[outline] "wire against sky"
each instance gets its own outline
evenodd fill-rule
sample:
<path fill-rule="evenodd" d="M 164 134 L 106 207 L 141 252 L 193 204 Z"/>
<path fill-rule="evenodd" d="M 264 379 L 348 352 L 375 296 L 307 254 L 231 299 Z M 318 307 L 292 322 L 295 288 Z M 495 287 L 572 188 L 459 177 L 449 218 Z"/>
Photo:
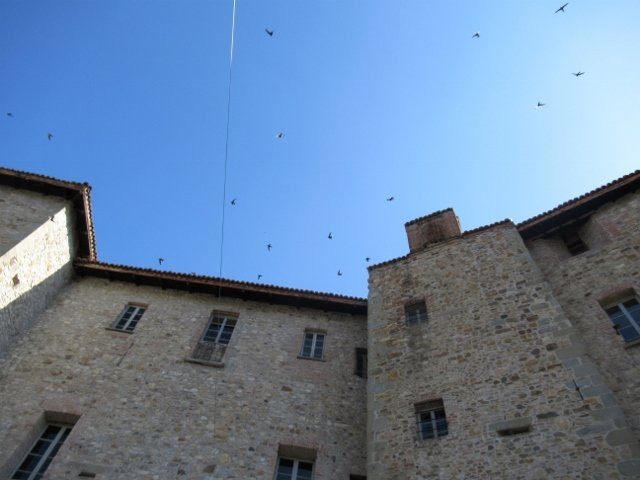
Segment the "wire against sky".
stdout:
<path fill-rule="evenodd" d="M 230 47 L 229 75 L 228 80 L 227 110 L 226 117 L 226 129 L 225 148 L 224 161 L 223 184 L 222 210 L 221 229 L 220 253 L 219 268 L 219 277 L 222 278 L 223 264 L 224 233 L 226 202 L 227 167 L 228 163 L 228 156 L 230 121 L 231 92 L 233 64 L 234 38 L 235 30 L 236 4 L 236 0 L 233 0 L 232 21 Z M 218 291 L 218 296 L 220 296 L 220 285 Z"/>

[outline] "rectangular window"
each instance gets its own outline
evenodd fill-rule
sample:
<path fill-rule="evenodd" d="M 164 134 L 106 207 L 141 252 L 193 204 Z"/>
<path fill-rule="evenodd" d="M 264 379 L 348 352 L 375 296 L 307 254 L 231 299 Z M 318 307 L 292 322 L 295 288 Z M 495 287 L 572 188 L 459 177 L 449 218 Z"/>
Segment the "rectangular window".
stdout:
<path fill-rule="evenodd" d="M 313 480 L 313 463 L 311 462 L 285 458 L 279 458 L 275 480 Z"/>
<path fill-rule="evenodd" d="M 319 359 L 323 359 L 323 349 L 325 334 L 317 332 L 305 332 L 302 350 L 300 356 L 307 358 Z"/>
<path fill-rule="evenodd" d="M 425 302 L 423 301 L 404 306 L 405 307 L 405 314 L 406 324 L 409 326 L 417 325 L 417 324 L 426 322 L 428 318 L 427 310 Z"/>
<path fill-rule="evenodd" d="M 418 437 L 423 440 L 428 439 L 441 437 L 448 434 L 448 430 L 444 407 L 442 400 L 438 399 L 420 403 L 415 405 L 416 416 L 418 432 Z"/>
<path fill-rule="evenodd" d="M 621 335 L 625 342 L 632 342 L 640 339 L 640 305 L 635 297 L 621 302 L 605 309 L 606 312 L 613 323 L 617 333 Z"/>
<path fill-rule="evenodd" d="M 24 460 L 10 479 L 31 480 L 38 480 L 42 478 L 48 466 L 71 431 L 71 427 L 62 425 L 49 424 L 37 440 Z"/>
<path fill-rule="evenodd" d="M 147 307 L 136 305 L 128 304 L 124 310 L 116 321 L 113 327 L 114 329 L 129 332 L 133 332 L 136 325 L 145 311 Z"/>
<path fill-rule="evenodd" d="M 210 319 L 209 323 L 196 347 L 192 356 L 193 359 L 211 362 L 221 362 L 237 322 L 238 317 L 237 314 L 225 312 L 214 311 Z"/>
<path fill-rule="evenodd" d="M 355 353 L 355 374 L 360 377 L 367 378 L 367 348 L 356 348 Z"/>

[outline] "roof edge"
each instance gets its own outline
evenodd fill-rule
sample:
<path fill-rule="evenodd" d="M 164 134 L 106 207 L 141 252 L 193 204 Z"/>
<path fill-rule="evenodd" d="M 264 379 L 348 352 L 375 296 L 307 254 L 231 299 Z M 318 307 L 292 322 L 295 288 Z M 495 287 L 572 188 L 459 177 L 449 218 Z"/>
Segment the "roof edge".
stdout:
<path fill-rule="evenodd" d="M 367 300 L 363 298 L 284 287 L 246 282 L 222 278 L 180 273 L 98 262 L 87 259 L 77 259 L 74 263 L 75 269 L 78 274 L 134 283 L 138 285 L 144 285 L 203 293 L 254 301 L 293 306 L 302 307 L 360 315 L 366 315 L 367 309 Z"/>

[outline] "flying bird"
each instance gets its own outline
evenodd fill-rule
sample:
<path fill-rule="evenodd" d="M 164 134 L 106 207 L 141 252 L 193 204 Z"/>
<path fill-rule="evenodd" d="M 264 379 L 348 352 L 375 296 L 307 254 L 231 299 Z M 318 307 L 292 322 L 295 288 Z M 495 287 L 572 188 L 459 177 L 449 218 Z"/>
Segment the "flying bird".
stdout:
<path fill-rule="evenodd" d="M 329 232 L 328 237 L 328 239 L 332 239 L 333 237 L 332 236 L 332 232 Z"/>
<path fill-rule="evenodd" d="M 480 38 L 480 34 L 481 33 L 477 32 L 471 37 L 474 38 Z"/>
<path fill-rule="evenodd" d="M 395 198 L 392 196 L 388 198 L 387 197 L 386 201 L 390 202 L 394 200 Z"/>
<path fill-rule="evenodd" d="M 49 220 L 53 222 L 54 221 L 54 217 L 52 214 L 50 217 L 49 215 Z"/>
<path fill-rule="evenodd" d="M 158 261 L 159 265 L 163 265 L 162 264 L 165 260 L 164 258 L 160 257 L 159 256 Z"/>
<path fill-rule="evenodd" d="M 370 260 L 370 257 L 366 257 L 365 260 L 367 262 L 371 261 Z"/>
<path fill-rule="evenodd" d="M 11 113 L 13 112 L 8 112 L 5 114 L 9 117 L 13 117 L 15 116 Z"/>
<path fill-rule="evenodd" d="M 564 5 L 557 9 L 554 13 L 562 12 L 565 13 L 565 7 L 568 6 L 569 3 L 565 3 Z"/>
<path fill-rule="evenodd" d="M 270 37 L 273 36 L 274 32 L 273 30 L 270 30 L 266 28 L 265 29 L 266 34 L 270 36 Z"/>
<path fill-rule="evenodd" d="M 235 198 L 231 200 L 231 205 L 234 205 L 235 207 L 237 199 Z"/>
<path fill-rule="evenodd" d="M 52 133 L 48 133 L 47 136 L 47 137 L 49 141 L 53 138 L 53 134 Z"/>
<path fill-rule="evenodd" d="M 586 72 L 579 71 L 576 73 L 571 73 L 575 76 L 578 77 L 584 74 Z"/>
<path fill-rule="evenodd" d="M 268 251 L 271 251 L 272 247 L 271 243 L 270 245 L 269 243 L 267 246 Z"/>
<path fill-rule="evenodd" d="M 283 139 L 285 135 L 284 134 L 283 132 L 280 132 L 275 136 L 279 139 Z"/>
<path fill-rule="evenodd" d="M 338 270 L 337 274 L 338 276 L 342 276 L 342 274 L 341 270 Z"/>
<path fill-rule="evenodd" d="M 257 278 L 258 282 L 262 277 L 263 275 L 262 274 L 258 274 Z"/>
<path fill-rule="evenodd" d="M 538 108 L 543 107 L 547 104 L 541 102 L 537 102 L 537 104 L 535 108 Z"/>

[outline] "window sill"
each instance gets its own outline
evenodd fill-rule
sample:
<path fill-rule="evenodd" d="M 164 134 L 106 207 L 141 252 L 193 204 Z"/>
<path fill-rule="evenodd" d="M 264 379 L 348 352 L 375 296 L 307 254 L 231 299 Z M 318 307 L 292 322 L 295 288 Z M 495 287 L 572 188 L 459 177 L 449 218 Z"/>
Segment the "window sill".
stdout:
<path fill-rule="evenodd" d="M 225 364 L 224 362 L 212 361 L 203 360 L 191 357 L 186 357 L 185 356 L 184 361 L 189 363 L 193 363 L 216 368 L 222 368 L 226 365 Z"/>
<path fill-rule="evenodd" d="M 133 331 L 129 331 L 115 328 L 111 327 L 105 327 L 105 330 L 111 331 L 128 334 L 132 334 L 135 332 Z"/>
<path fill-rule="evenodd" d="M 308 357 L 300 355 L 298 355 L 297 358 L 300 359 L 316 361 L 321 362 L 325 362 L 325 359 L 323 358 L 318 358 Z"/>
<path fill-rule="evenodd" d="M 640 346 L 640 339 L 638 339 L 624 344 L 624 348 L 627 349 L 635 347 Z"/>

